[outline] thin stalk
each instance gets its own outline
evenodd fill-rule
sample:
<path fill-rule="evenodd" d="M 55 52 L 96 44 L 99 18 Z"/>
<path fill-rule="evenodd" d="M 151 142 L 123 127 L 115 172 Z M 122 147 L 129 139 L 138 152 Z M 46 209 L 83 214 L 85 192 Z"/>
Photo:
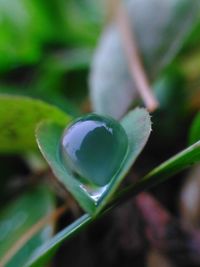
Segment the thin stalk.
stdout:
<path fill-rule="evenodd" d="M 189 167 L 199 161 L 200 161 L 200 141 L 196 143 L 187 148 L 163 163 L 154 169 L 149 173 L 141 179 L 136 182 L 136 183 L 129 186 L 123 190 L 117 195 L 115 197 L 111 202 L 108 207 L 110 209 L 122 203 L 132 197 L 133 197 L 139 193 L 166 181 L 167 179 Z"/>
<path fill-rule="evenodd" d="M 139 53 L 134 32 L 132 31 L 128 15 L 126 10 L 124 6 L 121 1 L 122 0 L 115 0 L 112 5 L 115 10 L 114 11 L 118 27 L 120 31 L 124 48 L 125 54 L 126 52 L 126 57 L 128 62 L 129 68 L 130 73 L 138 91 L 146 106 L 149 111 L 152 112 L 157 109 L 159 105 L 157 100 L 154 95 L 150 87 L 149 82 L 142 63 Z"/>

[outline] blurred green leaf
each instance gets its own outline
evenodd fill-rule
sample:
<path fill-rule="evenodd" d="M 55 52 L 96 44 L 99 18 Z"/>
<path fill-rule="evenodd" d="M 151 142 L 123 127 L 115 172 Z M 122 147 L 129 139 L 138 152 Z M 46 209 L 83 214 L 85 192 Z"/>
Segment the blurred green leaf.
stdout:
<path fill-rule="evenodd" d="M 75 48 L 77 49 L 66 50 L 55 53 L 48 56 L 40 66 L 38 73 L 40 73 L 33 82 L 34 94 L 38 95 L 41 99 L 45 100 L 59 107 L 68 113 L 76 116 L 80 115 L 80 99 L 83 100 L 83 96 L 86 97 L 87 93 L 86 71 L 88 70 L 90 63 L 92 55 L 92 50 L 84 48 Z M 69 82 L 74 73 L 76 74 L 75 81 Z M 73 94 L 75 96 L 73 100 L 72 99 Z M 80 74 L 83 74 L 80 78 Z"/>
<path fill-rule="evenodd" d="M 48 8 L 41 1 L 19 0 L 15 0 L 11 1 L 1 0 L 0 3 L 0 18 L 1 16 L 0 25 L 1 38 L 0 41 L 0 70 L 20 63 L 31 63 L 35 62 L 40 58 L 41 54 L 41 46 L 42 42 L 50 40 L 55 29 L 47 12 Z"/>
<path fill-rule="evenodd" d="M 60 154 L 60 141 L 63 131 L 63 127 L 56 124 L 50 123 L 42 123 L 39 127 L 36 135 L 39 148 L 54 172 L 55 176 L 60 180 L 73 195 L 79 203 L 82 208 L 91 214 L 97 214 L 107 203 L 112 196 L 119 185 L 133 164 L 145 145 L 148 139 L 151 129 L 150 115 L 143 109 L 136 109 L 128 114 L 122 121 L 121 123 L 128 137 L 129 146 L 127 154 L 123 164 L 121 168 L 114 176 L 106 187 L 107 188 L 101 188 L 94 192 L 89 192 L 79 180 L 74 177 L 70 170 L 67 169 L 62 161 Z M 98 194 L 98 199 L 93 196 Z"/>
<path fill-rule="evenodd" d="M 0 133 L 1 131 L 0 140 L 0 153 L 18 153 L 36 149 L 36 145 L 34 135 L 36 126 L 40 121 L 45 120 L 51 120 L 68 124 L 70 117 L 56 107 L 49 105 L 44 102 L 24 97 L 17 97 L 5 95 L 0 95 Z"/>
<path fill-rule="evenodd" d="M 184 44 L 183 49 L 182 47 L 181 51 L 184 55 L 185 52 L 187 54 L 188 51 L 191 51 L 199 48 L 200 40 L 200 21 L 199 19 L 189 35 Z"/>
<path fill-rule="evenodd" d="M 58 87 L 54 88 L 60 81 L 60 80 L 56 75 L 54 72 L 50 78 L 50 72 L 49 75 L 48 74 L 45 78 L 45 73 L 43 78 L 37 82 L 30 85 L 29 86 L 28 91 L 26 86 L 18 86 L 1 85 L 0 83 L 0 95 L 4 94 L 9 95 L 20 97 L 20 96 L 25 97 L 27 97 L 35 99 L 39 99 L 46 102 L 51 105 L 53 105 L 65 112 L 71 116 L 76 116 L 80 115 L 80 112 L 77 107 L 73 104 L 71 100 L 67 99 L 67 97 L 61 92 L 59 92 Z M 55 80 L 58 78 L 57 82 Z"/>
<path fill-rule="evenodd" d="M 73 48 L 75 49 L 66 50 L 58 52 L 48 56 L 45 61 L 42 65 L 42 69 L 49 71 L 55 72 L 64 73 L 75 70 L 81 70 L 89 67 L 92 56 L 93 51 L 92 49 L 84 48 Z"/>
<path fill-rule="evenodd" d="M 127 8 L 131 25 L 134 30 L 136 38 L 148 75 L 151 79 L 156 78 L 160 71 L 171 62 L 181 48 L 186 38 L 196 23 L 200 13 L 200 2 L 197 0 L 186 1 L 188 0 L 165 1 L 153 0 L 148 1 L 134 0 L 127 0 Z M 93 109 L 99 113 L 110 115 L 116 118 L 119 118 L 126 112 L 133 102 L 135 95 L 134 82 L 129 73 L 126 56 L 124 50 L 121 36 L 116 25 L 113 24 L 106 29 L 102 36 L 93 61 L 90 78 L 90 91 L 93 105 Z"/>
<path fill-rule="evenodd" d="M 195 118 L 192 124 L 190 131 L 189 139 L 189 143 L 192 144 L 200 140 L 200 111 Z"/>
<path fill-rule="evenodd" d="M 16 244 L 26 233 L 32 227 L 41 219 L 46 215 L 50 214 L 54 209 L 54 199 L 48 188 L 41 186 L 24 194 L 4 208 L 0 213 L 0 265 L 7 267 L 22 267 L 27 260 L 37 247 L 48 241 L 53 234 L 53 226 L 51 222 L 46 225 L 36 234 L 21 247 L 19 246 L 19 250 L 10 258 L 9 253 L 12 253 L 13 248 Z"/>
<path fill-rule="evenodd" d="M 67 43 L 76 44 L 76 46 L 94 46 L 98 37 L 102 25 L 103 19 L 102 11 L 103 13 L 102 1 L 97 1 L 85 0 L 81 1 L 67 0 L 69 1 L 61 0 L 44 1 L 36 0 L 14 0 L 10 1 L 4 0 L 0 0 L 0 30 L 1 34 L 0 45 L 0 70 L 5 70 L 23 64 L 33 64 L 38 62 L 41 58 L 44 51 L 44 47 L 48 47 L 52 45 L 57 46 L 66 46 Z"/>
<path fill-rule="evenodd" d="M 75 0 L 70 0 L 66 1 L 64 0 L 60 0 L 58 5 L 61 23 L 60 24 L 63 29 L 63 34 L 69 43 L 73 44 L 94 46 L 96 42 L 100 32 L 103 22 L 103 0 L 97 0 L 96 1 L 90 0 L 81 0 L 83 1 Z"/>
<path fill-rule="evenodd" d="M 67 113 L 73 116 L 77 116 L 80 115 L 81 104 L 87 96 L 87 81 L 86 76 L 92 56 L 92 50 L 84 48 L 78 48 L 67 50 L 67 49 L 48 54 L 40 64 L 36 70 L 38 71 L 32 70 L 29 78 L 26 77 L 26 68 L 23 72 L 25 77 L 25 83 L 21 84 L 16 80 L 12 81 L 12 74 L 11 74 L 11 79 L 7 78 L 6 81 L 0 81 L 0 94 L 21 95 L 39 99 L 45 101 L 50 104 L 55 105 Z M 14 77 L 17 77 L 17 70 L 14 71 Z M 70 78 L 76 76 L 75 81 Z"/>

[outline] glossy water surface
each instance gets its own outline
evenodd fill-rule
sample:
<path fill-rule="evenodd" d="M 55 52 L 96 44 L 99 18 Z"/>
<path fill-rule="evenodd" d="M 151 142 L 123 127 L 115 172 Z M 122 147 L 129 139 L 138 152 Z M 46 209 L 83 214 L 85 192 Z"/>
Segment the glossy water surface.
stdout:
<path fill-rule="evenodd" d="M 83 181 L 87 183 L 96 185 L 97 186 L 103 186 L 110 182 L 115 173 L 118 171 L 125 157 L 128 146 L 128 138 L 122 126 L 116 121 L 114 119 L 94 114 L 90 114 L 78 119 L 68 127 L 64 131 L 61 141 L 61 156 L 64 163 Z"/>

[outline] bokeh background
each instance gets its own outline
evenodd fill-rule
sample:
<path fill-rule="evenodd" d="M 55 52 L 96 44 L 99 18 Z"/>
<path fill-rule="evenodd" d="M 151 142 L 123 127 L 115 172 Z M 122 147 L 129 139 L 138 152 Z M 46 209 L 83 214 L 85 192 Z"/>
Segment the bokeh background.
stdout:
<path fill-rule="evenodd" d="M 91 0 L 0 0 L 0 95 L 24 96 L 42 100 L 59 108 L 70 115 L 76 117 L 91 111 L 109 115 L 118 119 L 124 116 L 129 109 L 143 104 L 134 87 L 134 82 L 130 76 L 122 41 L 112 11 L 117 4 L 110 1 Z M 73 239 L 64 243 L 46 266 L 134 266 L 162 267 L 200 266 L 200 167 L 198 165 L 166 182 L 115 210 Z M 150 140 L 136 165 L 128 175 L 125 184 L 134 181 L 163 161 L 188 146 L 191 142 L 191 126 L 200 109 L 200 4 L 198 0 L 130 0 L 125 2 L 132 30 L 135 34 L 142 61 L 153 91 L 161 107 L 152 115 L 153 129 Z M 80 216 L 82 211 L 64 189 L 55 182 L 55 178 L 39 152 L 26 150 L 20 153 L 14 149 L 4 150 L 0 144 L 0 259 L 7 257 L 6 263 L 0 266 L 21 267 L 35 250 L 55 233 Z M 45 217 L 63 203 L 67 199 L 70 207 L 56 219 Z M 0 128 L 3 132 L 3 119 L 0 113 Z M 23 246 L 19 242 L 26 236 Z M 41 226 L 37 224 L 45 218 Z M 4 107 L 4 117 L 7 112 Z M 37 229 L 32 231 L 35 224 Z"/>

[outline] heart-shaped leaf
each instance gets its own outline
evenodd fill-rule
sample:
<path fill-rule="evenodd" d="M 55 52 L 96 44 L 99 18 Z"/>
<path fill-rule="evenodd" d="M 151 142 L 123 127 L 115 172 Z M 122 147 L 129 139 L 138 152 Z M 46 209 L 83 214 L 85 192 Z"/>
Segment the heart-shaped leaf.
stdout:
<path fill-rule="evenodd" d="M 64 126 L 53 123 L 42 123 L 37 130 L 36 136 L 39 147 L 42 153 L 48 162 L 57 177 L 73 195 L 79 203 L 83 209 L 92 214 L 97 214 L 106 204 L 112 196 L 117 188 L 147 142 L 151 129 L 150 117 L 145 109 L 137 109 L 125 115 L 127 116 L 120 122 L 127 135 L 128 139 L 128 149 L 126 157 L 123 164 L 118 171 L 107 185 L 96 189 L 92 191 L 79 180 L 75 178 L 71 171 L 64 165 L 60 156 L 60 144 Z"/>
<path fill-rule="evenodd" d="M 31 230 L 35 225 L 42 218 L 50 213 L 54 208 L 54 199 L 52 194 L 47 187 L 40 186 L 24 194 L 4 208 L 0 213 L 0 266 L 11 267 L 22 267 L 30 256 L 38 246 L 40 246 L 45 242 L 50 239 L 53 234 L 53 224 L 49 223 L 45 225 L 37 232 L 33 236 Z"/>
<path fill-rule="evenodd" d="M 37 100 L 25 97 L 18 97 L 6 95 L 1 95 L 0 98 L 0 153 L 5 153 L 24 152 L 37 149 L 34 134 L 36 125 L 41 121 L 45 119 L 49 119 L 58 122 L 68 123 L 71 118 L 59 109 L 44 102 Z"/>

